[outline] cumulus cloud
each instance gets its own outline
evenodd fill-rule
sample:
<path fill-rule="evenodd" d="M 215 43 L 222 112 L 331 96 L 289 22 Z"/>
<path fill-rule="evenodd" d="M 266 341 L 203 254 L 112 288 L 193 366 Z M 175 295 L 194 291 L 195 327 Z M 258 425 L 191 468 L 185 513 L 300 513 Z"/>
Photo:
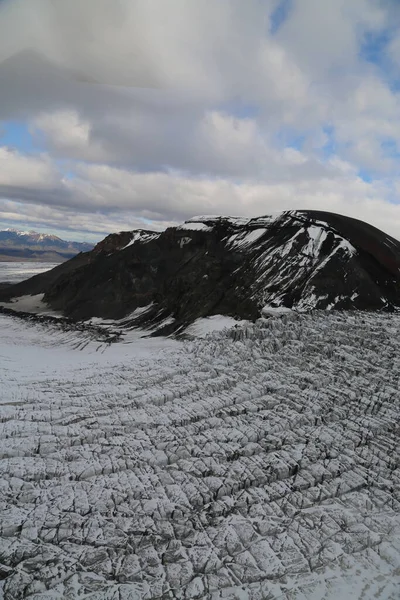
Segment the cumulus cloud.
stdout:
<path fill-rule="evenodd" d="M 33 230 L 39 228 L 48 231 L 63 232 L 64 239 L 72 239 L 92 241 L 98 241 L 111 232 L 136 229 L 140 228 L 161 231 L 174 223 L 166 221 L 155 222 L 150 225 L 139 218 L 133 217 L 131 212 L 121 212 L 114 214 L 110 214 L 98 212 L 77 212 L 69 208 L 51 207 L 30 203 L 22 203 L 12 200 L 0 200 L 1 221 L 8 226 Z"/>
<path fill-rule="evenodd" d="M 356 173 L 348 162 L 333 160 L 325 175 L 313 179 L 305 174 L 294 179 L 255 182 L 251 179 L 237 182 L 224 178 L 196 177 L 177 172 L 135 172 L 102 164 L 74 163 L 73 176 L 67 177 L 53 165 L 48 155 L 28 159 L 9 151 L 8 163 L 12 168 L 0 172 L 0 195 L 9 199 L 0 201 L 0 212 L 3 220 L 20 222 L 22 213 L 26 223 L 41 223 L 70 231 L 91 232 L 99 235 L 110 231 L 142 227 L 160 230 L 198 214 L 230 214 L 250 216 L 294 208 L 327 209 L 368 221 L 395 235 L 400 225 L 397 205 L 390 202 L 394 187 L 384 182 L 364 182 Z M 29 165 L 32 176 L 21 182 L 16 166 L 21 165 L 24 160 Z M 400 190 L 400 179 L 395 182 Z"/>
<path fill-rule="evenodd" d="M 48 156 L 44 154 L 37 156 L 27 156 L 22 154 L 15 150 L 8 149 L 7 147 L 0 147 L 0 186 L 17 186 L 23 188 L 41 191 L 52 189 L 58 180 L 58 172 L 52 161 Z"/>
<path fill-rule="evenodd" d="M 85 160 L 107 160 L 107 153 L 103 148 L 100 142 L 92 139 L 92 126 L 90 122 L 81 118 L 79 114 L 76 110 L 59 110 L 51 113 L 41 113 L 32 120 L 30 127 L 32 134 L 38 138 L 38 142 L 43 143 L 57 155 L 78 158 Z"/>
<path fill-rule="evenodd" d="M 400 238 L 400 211 L 397 201 L 400 127 L 400 94 L 393 83 L 398 62 L 400 15 L 396 3 L 377 0 L 323 0 L 292 0 L 283 21 L 272 27 L 281 0 L 201 0 L 84 0 L 4 0 L 0 5 L 0 119 L 6 125 L 12 121 L 24 124 L 32 137 L 32 148 L 0 148 L 0 219 L 29 222 L 98 234 L 149 222 L 155 229 L 203 212 L 255 215 L 288 208 L 313 208 L 332 210 L 365 219 Z M 367 41 L 385 35 L 388 43 L 379 50 L 379 60 L 371 60 L 365 50 Z"/>

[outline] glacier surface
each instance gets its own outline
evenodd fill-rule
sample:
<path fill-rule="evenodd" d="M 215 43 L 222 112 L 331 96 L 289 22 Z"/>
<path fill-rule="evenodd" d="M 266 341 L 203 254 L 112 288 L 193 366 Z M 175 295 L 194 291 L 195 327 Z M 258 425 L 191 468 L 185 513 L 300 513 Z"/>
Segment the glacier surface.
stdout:
<path fill-rule="evenodd" d="M 14 284 L 49 270 L 57 266 L 60 263 L 36 262 L 10 262 L 6 261 L 4 262 L 0 262 L 0 283 L 6 282 L 7 283 Z"/>
<path fill-rule="evenodd" d="M 400 317 L 396 314 L 328 313 L 317 311 L 309 314 L 285 313 L 209 334 L 205 338 L 180 341 L 159 338 L 137 339 L 131 343 L 105 344 L 84 331 L 65 331 L 56 324 L 39 324 L 0 314 L 0 594 L 5 600 L 34 599 L 146 600 L 175 598 L 270 600 L 398 599 L 400 586 L 400 509 L 399 430 Z"/>

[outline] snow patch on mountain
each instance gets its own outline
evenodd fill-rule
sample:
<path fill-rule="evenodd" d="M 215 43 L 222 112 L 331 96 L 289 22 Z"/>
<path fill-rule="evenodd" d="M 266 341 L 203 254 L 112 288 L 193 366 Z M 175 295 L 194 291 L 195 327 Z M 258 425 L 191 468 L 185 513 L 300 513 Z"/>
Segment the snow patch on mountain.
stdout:
<path fill-rule="evenodd" d="M 146 243 L 150 241 L 158 238 L 160 234 L 156 232 L 150 232 L 141 230 L 137 230 L 137 231 L 132 232 L 132 238 L 129 243 L 119 249 L 123 250 L 133 245 L 134 243 L 139 242 Z"/>
<path fill-rule="evenodd" d="M 27 236 L 32 234 L 37 232 L 29 231 L 23 231 L 12 228 L 7 228 L 3 231 L 14 233 L 19 236 Z"/>
<path fill-rule="evenodd" d="M 211 227 L 201 222 L 186 222 L 176 228 L 178 231 L 181 230 L 202 231 L 210 231 Z"/>
<path fill-rule="evenodd" d="M 244 232 L 233 234 L 227 241 L 227 245 L 233 248 L 245 248 L 255 243 L 260 237 L 266 233 L 265 228 L 258 228 L 248 232 Z"/>
<path fill-rule="evenodd" d="M 44 294 L 39 294 L 35 295 L 26 295 L 11 299 L 10 302 L 0 302 L 0 307 L 8 308 L 18 312 L 24 312 L 42 315 L 48 315 L 56 317 L 62 317 L 62 314 L 49 308 L 47 304 L 43 300 Z"/>
<path fill-rule="evenodd" d="M 251 219 L 249 218 L 238 216 L 237 217 L 231 216 L 211 215 L 206 216 L 200 216 L 194 217 L 186 221 L 185 223 L 202 223 L 212 227 L 221 224 L 227 224 L 231 226 L 238 227 L 242 227 L 247 225 Z"/>

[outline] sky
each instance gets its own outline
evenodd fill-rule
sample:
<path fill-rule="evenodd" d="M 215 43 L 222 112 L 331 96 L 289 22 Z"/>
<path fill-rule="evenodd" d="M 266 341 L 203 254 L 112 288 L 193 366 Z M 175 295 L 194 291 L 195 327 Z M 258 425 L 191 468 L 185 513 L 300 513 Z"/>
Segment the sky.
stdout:
<path fill-rule="evenodd" d="M 66 239 L 98 241 L 110 232 L 140 228 L 161 230 L 199 214 L 257 216 L 288 209 L 320 209 L 363 219 L 400 240 L 400 0 L 87 0 L 0 0 L 0 226 L 56 233 Z"/>

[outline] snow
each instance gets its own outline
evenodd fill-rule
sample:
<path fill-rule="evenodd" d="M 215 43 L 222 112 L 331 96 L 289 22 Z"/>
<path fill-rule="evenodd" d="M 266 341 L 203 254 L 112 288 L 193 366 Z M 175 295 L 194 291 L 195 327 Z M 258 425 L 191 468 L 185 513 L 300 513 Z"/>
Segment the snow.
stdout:
<path fill-rule="evenodd" d="M 181 249 L 184 245 L 191 243 L 189 242 L 192 242 L 192 238 L 188 237 L 183 237 L 178 240 L 178 243 Z"/>
<path fill-rule="evenodd" d="M 271 211 L 271 213 L 267 215 L 260 216 L 252 219 L 249 222 L 250 225 L 255 224 L 262 227 L 269 227 L 272 222 L 273 222 L 282 216 L 283 212 L 281 211 Z"/>
<path fill-rule="evenodd" d="M 307 227 L 307 231 L 308 235 L 311 240 L 316 241 L 320 238 L 322 233 L 325 232 L 323 228 L 311 225 L 312 226 Z"/>
<path fill-rule="evenodd" d="M 4 231 L 15 233 L 20 236 L 25 236 L 30 235 L 34 232 L 30 231 L 22 231 L 12 228 L 6 228 Z"/>
<path fill-rule="evenodd" d="M 203 231 L 211 231 L 211 227 L 210 227 L 203 223 L 199 222 L 185 222 L 185 223 L 177 227 L 177 230 L 184 230 Z"/>
<path fill-rule="evenodd" d="M 154 232 L 150 232 L 139 230 L 133 232 L 133 236 L 130 242 L 121 248 L 120 250 L 123 250 L 132 245 L 136 242 L 141 241 L 142 243 L 146 243 L 160 236 L 160 233 Z"/>
<path fill-rule="evenodd" d="M 309 253 L 314 259 L 318 258 L 320 253 L 321 247 L 327 236 L 327 231 L 321 227 L 313 226 L 309 226 L 307 229 L 307 233 L 310 239 L 310 241 L 307 249 Z"/>
<path fill-rule="evenodd" d="M 126 316 L 118 320 L 112 319 L 105 319 L 97 317 L 92 317 L 84 323 L 88 325 L 93 325 L 110 334 L 112 336 L 118 332 L 121 343 L 127 344 L 148 338 L 157 331 L 175 322 L 175 319 L 171 316 L 166 317 L 160 321 L 158 321 L 151 327 L 144 329 L 140 328 L 136 323 L 136 319 L 148 311 L 153 307 L 153 302 L 147 305 L 136 309 Z"/>
<path fill-rule="evenodd" d="M 194 217 L 188 220 L 182 225 L 178 227 L 178 229 L 183 228 L 188 229 L 190 224 L 190 229 L 193 229 L 192 225 L 197 227 L 202 225 L 210 229 L 222 221 L 223 222 L 228 224 L 232 227 L 237 228 L 241 227 L 262 228 L 265 234 L 265 229 L 270 226 L 272 222 L 281 217 L 283 211 L 275 211 L 270 214 L 254 218 L 250 218 L 241 216 L 202 215 Z"/>
<path fill-rule="evenodd" d="M 290 314 L 292 311 L 292 309 L 286 307 L 278 306 L 272 306 L 266 305 L 266 306 L 262 308 L 261 313 L 262 316 L 276 316 L 286 314 Z"/>
<path fill-rule="evenodd" d="M 198 223 L 206 222 L 206 224 L 213 223 L 211 222 L 217 223 L 221 221 L 221 220 L 230 224 L 234 226 L 244 226 L 248 224 L 251 219 L 247 218 L 248 217 L 236 216 L 207 215 L 209 216 L 197 216 L 190 219 L 184 223 L 189 223 L 200 222 Z"/>
<path fill-rule="evenodd" d="M 11 309 L 18 312 L 27 312 L 35 314 L 48 315 L 53 316 L 62 317 L 62 313 L 59 313 L 49 308 L 47 304 L 43 300 L 44 294 L 38 294 L 36 295 L 26 295 L 11 299 L 10 302 L 0 302 L 0 306 Z"/>
<path fill-rule="evenodd" d="M 207 336 L 210 333 L 220 331 L 242 325 L 247 322 L 242 320 L 237 320 L 231 317 L 220 315 L 216 315 L 205 318 L 199 318 L 186 328 L 184 332 L 186 336 L 192 336 L 200 338 Z"/>
<path fill-rule="evenodd" d="M 307 225 L 306 229 L 312 243 L 310 248 L 314 248 L 314 253 L 316 258 L 323 242 L 327 236 L 327 231 L 331 229 L 326 222 L 318 219 L 313 219 L 313 225 Z M 334 235 L 337 240 L 340 240 L 339 247 L 345 250 L 350 255 L 354 254 L 357 250 L 349 242 L 337 233 L 335 231 Z M 299 216 L 295 211 L 290 211 L 291 216 L 299 220 L 304 221 L 304 218 Z"/>
<path fill-rule="evenodd" d="M 295 286 L 297 281 L 302 290 L 301 297 L 296 303 L 296 310 L 312 310 L 318 307 L 323 299 L 320 293 L 316 293 L 313 283 L 316 276 L 338 253 L 346 260 L 350 260 L 357 251 L 350 243 L 337 233 L 330 231 L 332 249 L 327 255 L 324 246 L 328 233 L 324 228 L 323 223 L 317 220 L 310 222 L 300 216 L 294 211 L 290 211 L 281 215 L 281 224 L 284 228 L 287 218 L 289 223 L 292 217 L 301 222 L 301 227 L 283 244 L 276 246 L 270 243 L 267 235 L 265 245 L 260 241 L 258 257 L 254 261 L 257 277 L 250 291 L 251 297 L 261 305 L 274 307 L 284 304 L 285 297 Z M 325 307 L 332 310 L 344 299 L 339 296 Z M 228 240 L 236 244 L 242 234 L 237 233 Z M 351 299 L 356 298 L 354 289 L 351 294 Z"/>
<path fill-rule="evenodd" d="M 178 341 L 156 338 L 106 345 L 87 331 L 66 331 L 59 325 L 33 324 L 0 314 L 0 571 L 0 597 L 7 599 L 150 599 L 162 598 L 324 600 L 398 599 L 400 580 L 400 486 L 398 428 L 399 419 L 400 315 L 315 312 L 311 315 L 293 312 L 211 333 L 205 338 Z"/>
<path fill-rule="evenodd" d="M 349 243 L 346 239 L 343 239 L 340 244 L 340 247 L 345 250 L 351 255 L 356 253 L 356 250 L 353 245 Z"/>
<path fill-rule="evenodd" d="M 217 220 L 221 219 L 221 215 L 202 215 L 198 216 L 195 216 L 185 221 L 185 223 L 194 222 L 201 222 L 207 220 Z"/>
<path fill-rule="evenodd" d="M 142 307 L 139 307 L 120 320 L 109 319 L 105 319 L 100 317 L 93 317 L 86 321 L 86 323 L 96 325 L 107 327 L 108 326 L 118 326 L 123 327 L 127 325 L 131 320 L 141 315 L 150 309 L 153 305 L 153 303 L 149 303 L 149 304 Z"/>
<path fill-rule="evenodd" d="M 239 248 L 245 248 L 255 243 L 260 237 L 266 233 L 266 228 L 258 228 L 248 232 L 241 233 L 239 234 L 235 234 L 229 238 L 228 242 L 234 247 Z"/>

